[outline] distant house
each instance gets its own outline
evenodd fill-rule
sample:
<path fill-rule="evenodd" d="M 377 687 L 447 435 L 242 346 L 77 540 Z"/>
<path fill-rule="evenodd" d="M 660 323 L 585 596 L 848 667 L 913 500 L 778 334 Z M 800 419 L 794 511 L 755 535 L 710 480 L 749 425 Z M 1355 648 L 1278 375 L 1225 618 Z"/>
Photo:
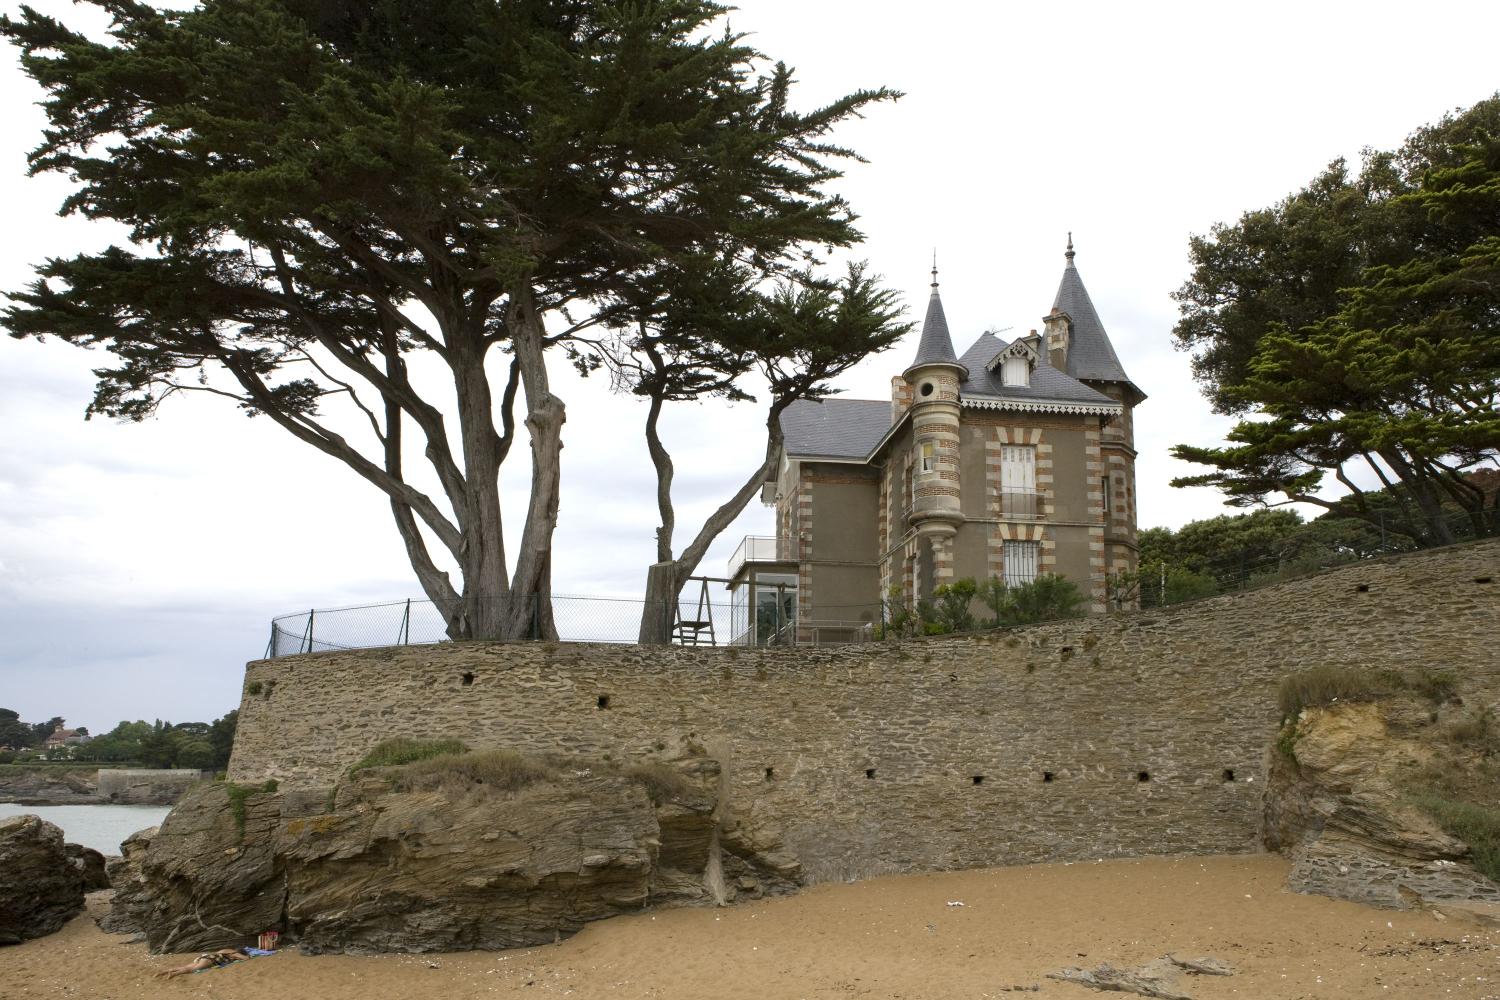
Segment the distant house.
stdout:
<path fill-rule="evenodd" d="M 1076 582 L 1096 612 L 1106 610 L 1108 576 L 1136 569 L 1138 544 L 1132 412 L 1147 397 L 1126 374 L 1077 270 L 1070 238 L 1063 277 L 1042 329 L 1010 340 L 981 332 L 960 355 L 955 349 L 939 293 L 936 268 L 917 353 L 903 373 L 893 379 L 890 401 L 835 398 L 795 403 L 782 414 L 784 441 L 777 476 L 762 493 L 776 507 L 778 535 L 769 539 L 747 539 L 729 566 L 737 643 L 765 643 L 795 627 L 800 641 L 837 641 L 857 637 L 879 618 L 882 599 L 894 592 L 906 603 L 930 598 L 936 586 L 966 577 L 1026 584 L 1041 574 L 1059 574 Z"/>
<path fill-rule="evenodd" d="M 77 745 L 88 742 L 90 737 L 80 733 L 76 730 L 67 728 L 61 722 L 56 730 L 44 741 L 42 749 L 49 750 L 60 747 Z"/>

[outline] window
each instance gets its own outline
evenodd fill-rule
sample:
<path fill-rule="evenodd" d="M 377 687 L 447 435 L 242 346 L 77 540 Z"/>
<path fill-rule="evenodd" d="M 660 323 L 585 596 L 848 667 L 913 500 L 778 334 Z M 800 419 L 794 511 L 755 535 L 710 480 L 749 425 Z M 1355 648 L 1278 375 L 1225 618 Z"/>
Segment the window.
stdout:
<path fill-rule="evenodd" d="M 1037 516 L 1035 448 L 1030 446 L 1004 445 L 1001 451 L 1000 511 L 1003 517 L 1029 518 Z"/>
<path fill-rule="evenodd" d="M 1016 541 L 1008 540 L 1003 543 L 1004 582 L 1009 586 L 1033 582 L 1038 575 L 1039 553 L 1040 544 L 1035 541 Z"/>
<path fill-rule="evenodd" d="M 1007 386 L 1029 386 L 1029 366 L 1028 359 L 1023 356 L 1006 357 L 1003 363 L 1002 374 L 1002 383 Z"/>
<path fill-rule="evenodd" d="M 930 442 L 924 442 L 921 446 L 921 468 L 924 473 L 935 471 L 935 445 Z"/>
<path fill-rule="evenodd" d="M 1111 486 L 1110 478 L 1106 476 L 1102 480 L 1103 511 L 1107 516 L 1112 512 Z"/>

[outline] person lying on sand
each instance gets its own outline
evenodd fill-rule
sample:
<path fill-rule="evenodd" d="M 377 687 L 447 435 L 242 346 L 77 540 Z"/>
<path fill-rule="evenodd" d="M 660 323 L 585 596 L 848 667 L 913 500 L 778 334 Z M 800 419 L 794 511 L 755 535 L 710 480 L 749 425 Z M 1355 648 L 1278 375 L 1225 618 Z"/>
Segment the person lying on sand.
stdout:
<path fill-rule="evenodd" d="M 156 972 L 155 978 L 172 978 L 197 972 L 212 968 L 221 968 L 235 962 L 273 953 L 259 949 L 244 947 L 235 949 L 223 949 L 201 954 L 186 965 Z"/>

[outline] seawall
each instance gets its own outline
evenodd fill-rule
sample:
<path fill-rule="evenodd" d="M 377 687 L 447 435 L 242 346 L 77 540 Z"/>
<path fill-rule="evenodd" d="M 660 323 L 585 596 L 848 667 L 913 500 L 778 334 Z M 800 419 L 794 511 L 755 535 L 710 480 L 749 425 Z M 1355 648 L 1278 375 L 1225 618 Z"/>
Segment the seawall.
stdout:
<path fill-rule="evenodd" d="M 1500 694 L 1500 542 L 1486 542 L 1359 564 L 1279 586 L 1168 608 L 967 636 L 824 648 L 742 649 L 473 642 L 305 655 L 248 664 L 229 778 L 244 783 L 276 778 L 285 789 L 326 787 L 375 743 L 393 736 L 457 738 L 470 745 L 626 759 L 672 756 L 695 744 L 713 749 L 730 767 L 735 808 L 779 830 L 814 878 L 859 877 L 885 872 L 1181 852 L 1234 852 L 1255 847 L 1266 747 L 1276 732 L 1276 684 L 1285 673 L 1322 663 L 1377 669 L 1449 669 L 1459 673 L 1466 696 Z"/>

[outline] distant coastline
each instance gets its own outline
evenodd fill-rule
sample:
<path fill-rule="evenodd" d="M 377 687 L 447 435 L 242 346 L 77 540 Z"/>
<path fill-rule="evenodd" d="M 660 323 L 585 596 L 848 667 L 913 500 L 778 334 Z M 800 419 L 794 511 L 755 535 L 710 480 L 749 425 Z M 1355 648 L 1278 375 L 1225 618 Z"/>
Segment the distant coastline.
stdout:
<path fill-rule="evenodd" d="M 62 765 L 9 765 L 0 768 L 0 802 L 22 806 L 91 805 L 125 804 L 138 805 L 173 805 L 188 788 L 211 776 L 193 769 L 160 770 L 154 769 L 81 767 Z"/>

